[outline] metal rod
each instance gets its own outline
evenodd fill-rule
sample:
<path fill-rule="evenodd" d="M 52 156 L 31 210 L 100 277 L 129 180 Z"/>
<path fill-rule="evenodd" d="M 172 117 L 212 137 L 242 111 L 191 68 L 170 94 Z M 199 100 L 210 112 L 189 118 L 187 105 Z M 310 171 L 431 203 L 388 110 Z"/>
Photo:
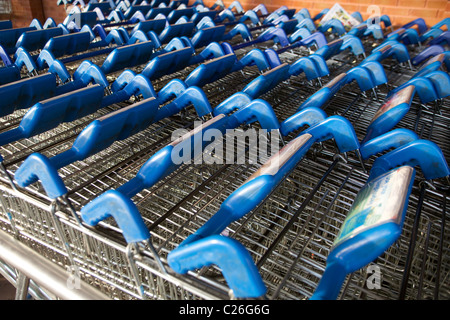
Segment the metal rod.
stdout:
<path fill-rule="evenodd" d="M 410 239 L 410 244 L 408 250 L 402 281 L 400 290 L 399 295 L 399 300 L 404 300 L 406 295 L 407 284 L 408 282 L 411 269 L 411 266 L 415 248 L 416 241 L 419 225 L 422 208 L 424 197 L 426 191 L 426 187 L 425 183 L 421 183 L 420 192 L 417 208 L 414 220 L 413 228 Z"/>
<path fill-rule="evenodd" d="M 79 285 L 72 288 L 68 285 L 68 276 L 67 271 L 44 258 L 36 252 L 4 232 L 0 230 L 0 257 L 6 263 L 14 267 L 25 276 L 31 279 L 41 287 L 62 299 L 67 300 L 103 300 L 110 299 L 105 295 L 93 287 L 87 284 L 80 279 Z"/>

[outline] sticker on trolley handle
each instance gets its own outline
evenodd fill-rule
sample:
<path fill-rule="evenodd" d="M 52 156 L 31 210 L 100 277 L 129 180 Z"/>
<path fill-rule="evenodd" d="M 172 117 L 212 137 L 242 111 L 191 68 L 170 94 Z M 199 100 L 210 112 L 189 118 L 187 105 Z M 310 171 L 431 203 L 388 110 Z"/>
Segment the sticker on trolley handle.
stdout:
<path fill-rule="evenodd" d="M 384 173 L 365 185 L 358 194 L 344 222 L 328 256 L 324 273 L 311 299 L 316 300 L 333 300 L 337 298 L 346 276 L 370 263 L 387 250 L 400 236 L 409 198 L 414 180 L 415 170 L 409 166 L 403 166 Z"/>
<path fill-rule="evenodd" d="M 367 134 L 363 141 L 367 141 L 389 131 L 400 121 L 409 110 L 415 91 L 414 85 L 410 85 L 398 91 L 385 102 L 378 110 L 373 117 L 367 129 Z"/>

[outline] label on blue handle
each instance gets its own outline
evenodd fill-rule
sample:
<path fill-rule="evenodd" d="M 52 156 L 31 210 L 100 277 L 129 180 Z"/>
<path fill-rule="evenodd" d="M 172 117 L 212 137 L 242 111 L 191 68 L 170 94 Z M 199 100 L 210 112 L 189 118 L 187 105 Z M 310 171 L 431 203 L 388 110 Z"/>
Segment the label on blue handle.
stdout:
<path fill-rule="evenodd" d="M 376 113 L 373 118 L 371 122 L 372 123 L 378 118 L 393 108 L 403 103 L 407 103 L 409 105 L 413 96 L 415 88 L 413 85 L 410 85 L 397 92 L 385 103 L 384 103 Z"/>
<path fill-rule="evenodd" d="M 424 69 L 428 66 L 435 62 L 440 62 L 442 64 L 444 62 L 445 58 L 445 54 L 441 53 L 443 54 L 439 54 L 430 59 L 421 67 L 419 71 Z"/>
<path fill-rule="evenodd" d="M 312 134 L 303 134 L 290 142 L 274 155 L 262 166 L 245 181 L 244 184 L 262 175 L 275 175 L 284 164 L 307 142 L 312 138 Z"/>
<path fill-rule="evenodd" d="M 332 247 L 336 247 L 343 242 L 376 226 L 390 222 L 401 224 L 402 214 L 407 198 L 410 182 L 413 175 L 414 169 L 408 166 L 404 166 L 397 169 L 387 172 L 364 186 L 358 194 L 349 212 Z"/>

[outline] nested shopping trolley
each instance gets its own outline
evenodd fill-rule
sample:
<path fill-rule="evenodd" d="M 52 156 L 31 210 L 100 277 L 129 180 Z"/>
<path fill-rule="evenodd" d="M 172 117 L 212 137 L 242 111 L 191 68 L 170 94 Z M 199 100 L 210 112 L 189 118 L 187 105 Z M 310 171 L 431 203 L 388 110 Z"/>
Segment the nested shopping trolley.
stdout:
<path fill-rule="evenodd" d="M 296 12 L 285 8 L 270 15 L 262 13 L 260 32 L 252 35 L 258 41 L 219 43 L 219 55 L 202 60 L 203 47 L 179 49 L 146 56 L 157 60 L 148 65 L 145 59 L 128 64 L 119 59 L 110 64 L 115 72 L 97 71 L 109 53 L 84 64 L 101 75 L 109 74 L 109 81 L 76 87 L 34 106 L 30 103 L 4 119 L 2 155 L 1 218 L 5 239 L 25 245 L 37 257 L 43 257 L 102 293 L 90 296 L 120 299 L 218 299 L 241 298 L 298 299 L 320 298 L 367 299 L 449 299 L 449 279 L 447 204 L 448 114 L 446 85 L 448 57 L 439 31 L 419 30 L 420 43 L 415 41 L 412 23 L 391 35 L 387 30 L 360 27 L 345 35 L 337 22 L 314 34 L 309 28 L 316 27 L 304 9 L 296 16 L 306 28 L 297 33 L 271 25 L 264 26 L 263 19 L 287 22 Z M 92 106 L 81 118 L 49 119 L 24 123 L 21 134 L 11 130 L 25 119 L 34 119 L 28 111 L 69 105 L 76 109 L 84 103 Z M 380 217 L 376 226 L 354 226 L 376 205 L 396 214 L 390 225 Z M 1 271 L 20 288 L 23 270 L 7 261 Z M 255 156 L 253 143 L 276 142 L 280 150 Z M 51 297 L 35 280 L 27 286 L 36 298 Z M 164 61 L 180 61 L 182 54 L 194 55 L 177 70 L 164 66 Z M 247 137 L 236 141 L 230 155 L 225 144 L 232 133 Z M 389 228 L 384 245 L 370 242 Z M 213 141 L 204 138 L 211 128 L 222 134 Z M 171 156 L 177 151 L 188 162 L 175 163 Z M 344 254 L 350 266 L 343 268 L 337 257 Z M 66 61 L 68 71 L 79 69 L 79 65 Z M 251 11 L 243 16 L 242 22 L 256 18 Z M 330 272 L 338 275 L 338 282 L 330 281 Z M 364 199 L 374 196 L 372 208 Z M 376 30 L 386 33 L 381 39 Z M 433 34 L 431 41 L 423 35 Z"/>

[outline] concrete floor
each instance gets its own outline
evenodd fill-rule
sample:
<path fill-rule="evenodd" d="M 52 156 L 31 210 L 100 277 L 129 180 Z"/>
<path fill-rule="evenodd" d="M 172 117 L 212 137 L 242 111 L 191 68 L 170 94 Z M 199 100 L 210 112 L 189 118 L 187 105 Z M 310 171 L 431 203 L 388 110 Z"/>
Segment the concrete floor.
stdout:
<path fill-rule="evenodd" d="M 0 275 L 0 300 L 14 300 L 15 296 L 15 287 L 7 280 L 4 277 Z"/>

